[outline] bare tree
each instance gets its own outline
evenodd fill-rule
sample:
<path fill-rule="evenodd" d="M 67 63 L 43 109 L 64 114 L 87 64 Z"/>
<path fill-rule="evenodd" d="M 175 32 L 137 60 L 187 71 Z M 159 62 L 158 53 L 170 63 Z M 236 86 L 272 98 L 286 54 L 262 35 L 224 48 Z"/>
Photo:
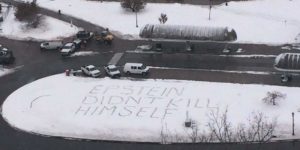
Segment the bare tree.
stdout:
<path fill-rule="evenodd" d="M 217 140 L 215 141 L 224 142 L 268 142 L 273 136 L 274 130 L 275 132 L 276 123 L 276 119 L 270 120 L 262 113 L 261 112 L 257 113 L 253 113 L 253 115 L 248 120 L 248 124 L 240 124 L 236 127 L 235 128 L 233 127 L 228 119 L 228 110 L 226 109 L 223 113 L 217 112 L 212 111 L 209 116 L 210 121 L 208 122 L 209 131 L 212 137 L 206 136 L 206 138 L 210 141 Z"/>
<path fill-rule="evenodd" d="M 189 121 L 188 122 L 192 125 L 187 126 L 186 124 L 184 129 L 189 139 L 192 143 L 196 143 L 198 141 L 199 133 L 199 127 L 195 120 L 189 119 Z M 187 123 L 187 122 L 188 121 L 184 122 Z"/>
<path fill-rule="evenodd" d="M 269 104 L 276 105 L 279 103 L 277 102 L 286 98 L 286 95 L 278 91 L 273 91 L 271 92 L 267 92 L 267 93 L 266 97 L 262 99 L 265 103 Z"/>
<path fill-rule="evenodd" d="M 209 115 L 208 116 L 209 120 L 208 125 L 209 130 L 216 139 L 220 142 L 232 142 L 234 141 L 233 136 L 233 129 L 231 123 L 229 122 L 227 112 L 228 114 L 228 110 L 227 107 L 223 114 L 218 111 L 211 111 Z"/>
<path fill-rule="evenodd" d="M 164 125 L 162 122 L 161 130 L 160 134 L 161 144 L 167 144 L 171 143 L 171 139 L 172 139 L 171 135 L 172 135 L 168 129 L 166 122 Z"/>
<path fill-rule="evenodd" d="M 236 134 L 238 143 L 239 142 L 267 142 L 272 138 L 276 125 L 276 119 L 271 120 L 273 121 L 268 120 L 266 116 L 262 113 L 261 112 L 257 113 L 253 113 L 255 114 L 249 119 L 247 128 L 245 124 L 240 124 L 237 128 Z"/>

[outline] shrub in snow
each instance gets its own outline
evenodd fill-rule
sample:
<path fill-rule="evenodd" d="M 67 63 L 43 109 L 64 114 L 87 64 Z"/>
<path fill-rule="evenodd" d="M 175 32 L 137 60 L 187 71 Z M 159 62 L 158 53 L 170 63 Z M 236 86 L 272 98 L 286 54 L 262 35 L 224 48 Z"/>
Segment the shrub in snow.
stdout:
<path fill-rule="evenodd" d="M 144 8 L 146 4 L 144 0 L 121 0 L 121 6 L 124 8 L 132 10 L 133 12 L 138 11 L 139 11 L 139 10 Z"/>
<path fill-rule="evenodd" d="M 163 13 L 162 12 L 159 18 L 160 25 L 161 24 L 165 24 L 168 19 L 167 15 Z"/>
<path fill-rule="evenodd" d="M 39 9 L 36 4 L 37 3 L 34 2 L 30 3 L 21 3 L 17 5 L 17 9 L 15 13 L 15 15 L 16 19 L 20 21 L 25 22 L 29 25 L 27 26 L 30 27 L 36 28 L 39 24 L 41 18 L 39 14 L 38 16 Z"/>
<path fill-rule="evenodd" d="M 278 91 L 273 91 L 271 92 L 267 92 L 267 94 L 265 98 L 263 98 L 263 101 L 268 104 L 276 105 L 279 103 L 277 102 L 286 98 L 286 95 Z"/>

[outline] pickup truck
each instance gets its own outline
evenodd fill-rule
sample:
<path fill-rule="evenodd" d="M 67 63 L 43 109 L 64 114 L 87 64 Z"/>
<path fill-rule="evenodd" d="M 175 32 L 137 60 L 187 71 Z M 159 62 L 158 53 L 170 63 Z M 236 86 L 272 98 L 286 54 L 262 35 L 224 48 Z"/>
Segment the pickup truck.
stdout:
<path fill-rule="evenodd" d="M 84 74 L 88 76 L 95 77 L 95 78 L 100 76 L 101 74 L 100 70 L 98 69 L 93 65 L 85 65 L 87 66 L 82 66 L 81 69 Z"/>

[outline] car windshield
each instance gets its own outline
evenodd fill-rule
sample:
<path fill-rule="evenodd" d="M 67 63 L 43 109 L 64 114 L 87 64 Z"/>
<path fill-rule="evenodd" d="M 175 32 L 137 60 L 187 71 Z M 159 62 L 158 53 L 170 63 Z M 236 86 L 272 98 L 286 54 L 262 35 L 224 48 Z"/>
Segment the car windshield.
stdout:
<path fill-rule="evenodd" d="M 88 67 L 89 71 L 93 71 L 97 69 L 94 67 L 89 67 L 89 69 Z"/>
<path fill-rule="evenodd" d="M 145 69 L 146 67 L 147 66 L 143 65 L 142 64 L 141 69 Z"/>
<path fill-rule="evenodd" d="M 113 67 L 114 68 L 110 68 L 108 69 L 112 72 L 119 70 L 117 68 Z"/>
<path fill-rule="evenodd" d="M 66 45 L 62 48 L 66 49 L 70 49 L 72 47 L 68 45 Z"/>

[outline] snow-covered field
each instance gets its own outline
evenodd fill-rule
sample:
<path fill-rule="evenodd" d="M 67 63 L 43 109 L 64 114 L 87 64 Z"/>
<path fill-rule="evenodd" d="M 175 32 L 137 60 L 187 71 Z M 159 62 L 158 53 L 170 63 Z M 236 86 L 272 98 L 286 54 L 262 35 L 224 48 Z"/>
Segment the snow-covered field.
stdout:
<path fill-rule="evenodd" d="M 260 112 L 265 114 L 267 121 L 277 117 L 277 126 L 275 134 L 278 138 L 299 138 L 300 132 L 300 113 L 299 88 L 261 85 L 250 85 L 178 80 L 144 79 L 116 79 L 104 78 L 98 79 L 78 77 L 72 76 L 68 77 L 63 74 L 59 74 L 38 80 L 22 87 L 10 95 L 5 101 L 2 106 L 2 115 L 9 124 L 19 129 L 40 134 L 56 136 L 91 139 L 131 141 L 137 141 L 160 142 L 162 137 L 162 133 L 168 137 L 181 137 L 189 140 L 190 128 L 184 127 L 185 120 L 190 119 L 194 121 L 199 128 L 199 132 L 208 131 L 207 123 L 209 113 L 218 111 L 223 112 L 227 107 L 228 111 L 228 118 L 234 128 L 240 123 L 244 123 L 247 127 L 248 120 L 254 112 Z M 262 100 L 269 91 L 279 91 L 286 94 L 286 98 L 280 101 L 277 106 L 266 104 Z M 295 130 L 297 136 L 291 137 L 291 113 L 295 111 Z M 177 142 L 174 139 L 169 141 Z"/>
<path fill-rule="evenodd" d="M 295 0 L 291 1 L 285 0 L 260 0 L 241 2 L 230 2 L 227 6 L 223 5 L 215 6 L 212 9 L 210 22 L 208 19 L 208 6 L 200 6 L 176 4 L 147 4 L 145 9 L 138 13 L 138 28 L 136 28 L 135 21 L 135 14 L 129 11 L 122 10 L 119 3 L 115 2 L 106 2 L 78 0 L 37 0 L 38 5 L 56 11 L 60 9 L 62 13 L 86 20 L 101 26 L 110 28 L 111 30 L 118 31 L 125 35 L 129 34 L 137 37 L 142 26 L 149 23 L 154 24 L 159 24 L 158 18 L 162 12 L 163 13 L 167 14 L 168 18 L 167 24 L 202 26 L 218 26 L 222 27 L 227 26 L 236 30 L 238 38 L 237 42 L 256 43 L 263 43 L 274 44 L 291 43 L 295 42 L 296 35 L 300 33 L 300 19 L 298 14 L 300 14 L 300 0 Z"/>
<path fill-rule="evenodd" d="M 14 16 L 15 11 L 14 9 L 10 9 L 10 10 L 2 23 L 0 23 L 0 28 L 2 29 L 0 33 L 0 36 L 2 36 L 13 39 L 26 40 L 53 40 L 62 39 L 62 38 L 71 36 L 77 33 L 79 29 L 75 26 L 65 22 L 63 22 L 54 18 L 46 16 L 43 16 L 43 20 L 38 28 L 28 30 L 23 22 L 16 20 L 15 15 Z"/>

